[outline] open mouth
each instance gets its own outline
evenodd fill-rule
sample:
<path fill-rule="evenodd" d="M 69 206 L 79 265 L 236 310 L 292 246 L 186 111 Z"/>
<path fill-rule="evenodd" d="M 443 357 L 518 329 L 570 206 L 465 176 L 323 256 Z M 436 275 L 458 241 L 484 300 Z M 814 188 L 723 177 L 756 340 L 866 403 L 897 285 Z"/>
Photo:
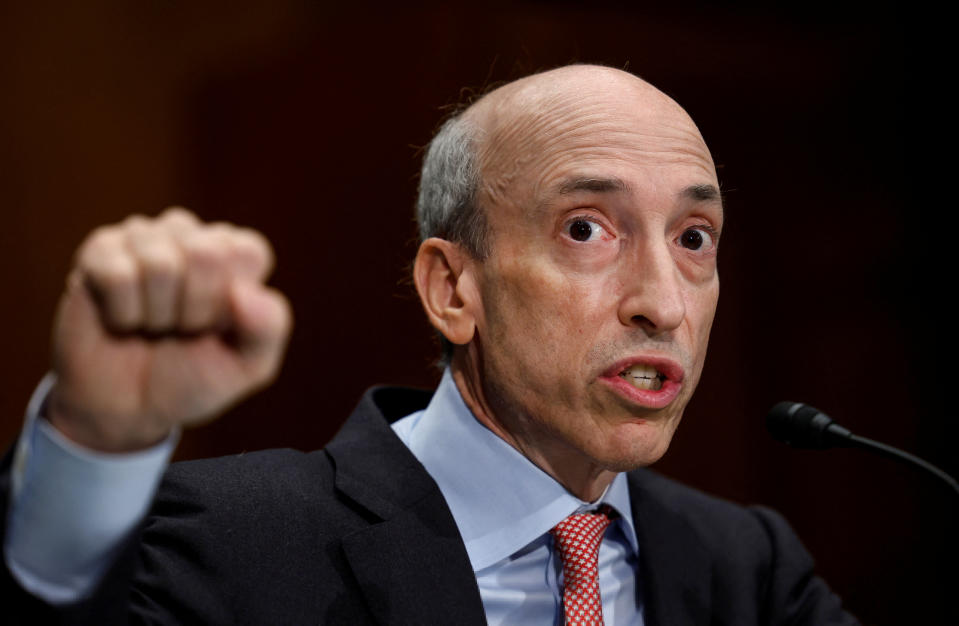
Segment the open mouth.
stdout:
<path fill-rule="evenodd" d="M 622 378 L 638 389 L 651 390 L 657 391 L 661 389 L 667 377 L 650 364 L 635 364 L 621 371 L 618 376 Z"/>

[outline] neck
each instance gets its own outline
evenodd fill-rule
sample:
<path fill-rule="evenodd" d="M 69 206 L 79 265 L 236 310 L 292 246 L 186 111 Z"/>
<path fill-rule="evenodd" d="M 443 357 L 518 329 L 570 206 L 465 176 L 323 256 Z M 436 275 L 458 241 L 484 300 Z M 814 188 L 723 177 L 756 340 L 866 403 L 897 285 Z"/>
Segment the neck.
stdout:
<path fill-rule="evenodd" d="M 481 424 L 498 436 L 559 483 L 573 495 L 586 502 L 593 502 L 600 498 L 616 476 L 616 472 L 601 467 L 578 451 L 522 415 L 513 415 L 509 409 L 493 410 L 492 406 L 502 404 L 493 402 L 482 383 L 476 360 L 457 353 L 451 366 L 452 377 L 466 405 Z"/>

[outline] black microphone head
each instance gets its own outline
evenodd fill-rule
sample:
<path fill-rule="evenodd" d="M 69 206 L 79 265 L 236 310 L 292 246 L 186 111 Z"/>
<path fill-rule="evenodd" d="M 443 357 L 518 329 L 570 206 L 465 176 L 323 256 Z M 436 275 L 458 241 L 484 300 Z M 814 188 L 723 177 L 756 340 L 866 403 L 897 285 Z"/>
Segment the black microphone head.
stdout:
<path fill-rule="evenodd" d="M 797 448 L 822 449 L 840 445 L 852 434 L 834 422 L 830 417 L 814 408 L 801 403 L 784 401 L 778 403 L 771 408 L 766 417 L 766 427 L 774 438 Z"/>

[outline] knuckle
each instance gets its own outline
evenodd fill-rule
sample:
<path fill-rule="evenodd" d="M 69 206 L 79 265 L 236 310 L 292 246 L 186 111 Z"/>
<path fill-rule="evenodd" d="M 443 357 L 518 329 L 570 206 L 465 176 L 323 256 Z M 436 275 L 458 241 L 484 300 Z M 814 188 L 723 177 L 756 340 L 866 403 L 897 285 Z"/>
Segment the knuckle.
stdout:
<path fill-rule="evenodd" d="M 140 250 L 138 259 L 144 272 L 150 276 L 172 278 L 180 273 L 182 265 L 179 255 L 173 246 L 158 242 L 154 244 L 146 246 Z"/>
<path fill-rule="evenodd" d="M 122 221 L 121 227 L 129 231 L 141 231 L 150 227 L 152 220 L 149 218 L 141 214 L 131 214 Z"/>
<path fill-rule="evenodd" d="M 221 235 L 229 234 L 238 228 L 230 222 L 222 221 L 214 221 L 216 222 L 211 222 L 207 225 L 207 229 L 211 232 L 217 233 Z"/>
<path fill-rule="evenodd" d="M 183 245 L 184 252 L 191 265 L 197 265 L 209 267 L 218 265 L 224 262 L 228 254 L 228 248 L 224 241 L 213 232 L 205 229 L 193 233 L 184 240 Z"/>
<path fill-rule="evenodd" d="M 120 235 L 116 227 L 112 226 L 100 226 L 92 231 L 82 243 L 78 249 L 76 258 L 79 263 L 89 262 L 93 258 L 106 253 L 109 249 L 114 248 L 120 239 Z"/>
<path fill-rule="evenodd" d="M 161 212 L 159 217 L 162 219 L 171 220 L 199 221 L 198 220 L 197 216 L 191 211 L 182 206 L 174 205 L 166 208 Z"/>
<path fill-rule="evenodd" d="M 90 244 L 81 254 L 77 264 L 80 271 L 91 279 L 95 284 L 109 287 L 135 281 L 138 273 L 136 266 L 131 258 L 121 246 L 115 245 L 114 241 L 103 238 Z"/>
<path fill-rule="evenodd" d="M 158 218 L 159 225 L 167 231 L 175 235 L 189 232 L 201 227 L 201 223 L 196 215 L 185 208 L 176 206 L 168 208 L 161 213 Z"/>
<path fill-rule="evenodd" d="M 270 243 L 262 234 L 255 230 L 247 228 L 237 229 L 233 237 L 233 256 L 240 265 L 240 269 L 261 278 L 272 269 L 275 259 L 274 251 Z"/>
<path fill-rule="evenodd" d="M 216 271 L 217 265 L 202 267 L 195 266 L 185 274 L 182 291 L 181 312 L 181 323 L 187 330 L 198 330 L 216 325 L 226 314 L 229 308 L 228 303 L 227 283 L 223 272 Z"/>
<path fill-rule="evenodd" d="M 129 263 L 116 262 L 104 264 L 98 271 L 89 274 L 95 286 L 107 292 L 111 292 L 128 291 L 136 288 L 139 281 L 139 274 L 134 266 Z"/>
<path fill-rule="evenodd" d="M 265 259 L 272 258 L 273 254 L 273 248 L 269 241 L 263 234 L 256 230 L 249 228 L 242 228 L 237 230 L 236 236 L 237 244 L 245 249 L 258 253 Z"/>
<path fill-rule="evenodd" d="M 140 323 L 140 298 L 138 282 L 128 274 L 121 272 L 102 274 L 99 281 L 91 281 L 91 286 L 99 301 L 101 313 L 107 326 L 114 329 L 123 331 L 135 329 Z"/>

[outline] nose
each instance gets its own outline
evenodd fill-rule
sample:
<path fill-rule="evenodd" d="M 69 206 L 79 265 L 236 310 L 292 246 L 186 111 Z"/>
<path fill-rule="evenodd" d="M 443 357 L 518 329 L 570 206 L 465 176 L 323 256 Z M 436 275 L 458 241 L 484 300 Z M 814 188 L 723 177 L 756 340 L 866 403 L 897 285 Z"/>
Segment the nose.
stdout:
<path fill-rule="evenodd" d="M 657 242 L 645 242 L 643 249 L 633 255 L 634 262 L 626 264 L 624 269 L 623 290 L 618 313 L 620 321 L 625 325 L 641 327 L 650 337 L 676 330 L 685 318 L 686 308 L 684 289 L 684 279 L 671 253 L 667 241 Z"/>

